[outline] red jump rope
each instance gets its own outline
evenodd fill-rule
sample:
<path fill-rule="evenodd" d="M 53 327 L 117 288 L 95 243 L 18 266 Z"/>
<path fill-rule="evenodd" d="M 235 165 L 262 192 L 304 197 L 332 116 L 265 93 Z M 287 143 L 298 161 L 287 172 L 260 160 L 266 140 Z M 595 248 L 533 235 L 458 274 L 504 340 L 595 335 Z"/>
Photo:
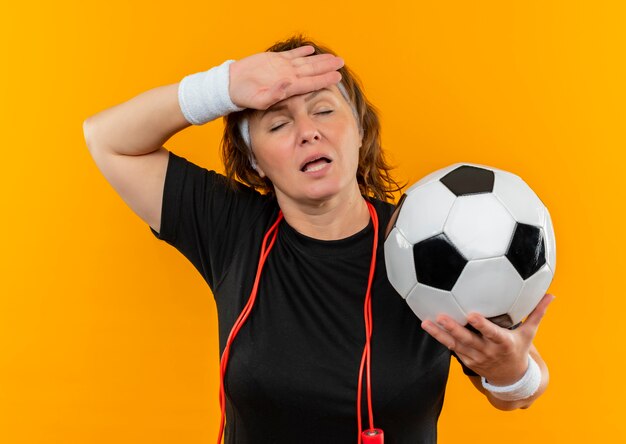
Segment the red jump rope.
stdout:
<path fill-rule="evenodd" d="M 375 268 L 378 239 L 378 220 L 376 212 L 372 204 L 366 201 L 372 220 L 374 232 L 373 250 L 370 267 L 370 271 L 364 306 L 364 313 L 366 336 L 366 342 L 360 366 L 357 401 L 358 439 L 358 444 L 384 444 L 384 435 L 382 430 L 374 428 L 371 394 L 370 359 L 371 354 L 370 347 L 370 339 L 372 332 L 371 291 Z M 265 262 L 276 240 L 279 224 L 283 217 L 283 213 L 279 210 L 279 215 L 274 223 L 266 233 L 262 245 L 261 252 L 254 284 L 248 301 L 235 323 L 229 335 L 221 360 L 221 373 L 219 398 L 221 410 L 221 420 L 217 444 L 221 444 L 225 418 L 225 407 L 224 378 L 231 345 L 235 337 L 245 322 L 254 304 L 256 297 L 261 274 Z M 369 420 L 370 429 L 361 431 L 361 398 L 362 376 L 365 363 L 367 363 L 367 385 Z M 269 247 L 267 244 L 270 237 Z"/>

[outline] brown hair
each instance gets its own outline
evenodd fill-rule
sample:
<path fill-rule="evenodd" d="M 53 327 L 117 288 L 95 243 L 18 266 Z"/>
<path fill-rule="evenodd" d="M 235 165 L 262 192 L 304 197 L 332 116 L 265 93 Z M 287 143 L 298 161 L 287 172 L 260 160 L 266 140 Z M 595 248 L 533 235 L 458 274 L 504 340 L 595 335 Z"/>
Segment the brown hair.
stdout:
<path fill-rule="evenodd" d="M 357 76 L 345 65 L 338 70 L 342 77 L 341 81 L 357 111 L 359 123 L 363 129 L 363 140 L 359 156 L 359 163 L 357 171 L 357 181 L 362 195 L 374 197 L 386 201 L 394 201 L 393 193 L 401 191 L 405 185 L 399 185 L 391 176 L 390 171 L 392 167 L 387 163 L 380 143 L 380 123 L 376 109 L 365 97 L 362 91 L 361 83 Z M 245 109 L 239 112 L 231 113 L 224 117 L 225 125 L 221 148 L 226 175 L 230 179 L 235 179 L 264 193 L 273 193 L 273 185 L 267 177 L 261 178 L 249 163 L 249 150 L 239 131 L 238 124 L 242 118 L 249 117 L 255 110 Z M 305 45 L 312 45 L 315 49 L 314 54 L 328 53 L 336 55 L 332 50 L 316 43 L 301 35 L 294 35 L 286 40 L 276 43 L 266 50 L 266 52 L 279 52 L 293 49 Z"/>

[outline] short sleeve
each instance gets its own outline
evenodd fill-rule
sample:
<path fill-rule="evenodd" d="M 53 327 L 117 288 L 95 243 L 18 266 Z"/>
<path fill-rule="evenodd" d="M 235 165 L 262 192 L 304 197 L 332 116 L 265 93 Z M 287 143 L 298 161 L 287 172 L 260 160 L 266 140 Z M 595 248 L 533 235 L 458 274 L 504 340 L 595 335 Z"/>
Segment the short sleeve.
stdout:
<path fill-rule="evenodd" d="M 180 216 L 180 205 L 187 165 L 183 158 L 176 155 L 170 150 L 164 186 L 161 213 L 161 220 L 160 233 L 149 226 L 150 229 L 157 238 L 172 244 L 175 239 L 175 230 L 176 224 Z"/>
<path fill-rule="evenodd" d="M 237 182 L 233 182 L 217 172 L 201 167 L 186 159 L 170 151 L 164 186 L 161 213 L 161 224 L 159 232 L 148 226 L 155 237 L 175 247 L 191 262 L 204 278 L 211 288 L 222 275 L 245 232 L 250 229 L 260 215 L 267 202 L 265 197 L 251 188 Z"/>

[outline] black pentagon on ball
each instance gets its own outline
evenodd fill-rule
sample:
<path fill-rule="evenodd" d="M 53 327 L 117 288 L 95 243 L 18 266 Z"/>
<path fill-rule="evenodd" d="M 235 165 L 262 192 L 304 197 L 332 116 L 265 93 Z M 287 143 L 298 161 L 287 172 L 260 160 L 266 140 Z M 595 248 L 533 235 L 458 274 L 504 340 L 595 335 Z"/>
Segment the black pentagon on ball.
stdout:
<path fill-rule="evenodd" d="M 413 247 L 413 253 L 416 272 L 418 282 L 439 289 L 449 291 L 452 289 L 466 264 L 468 262 L 463 256 L 452 244 L 444 233 L 438 235 L 416 243 Z"/>
<path fill-rule="evenodd" d="M 504 314 L 487 318 L 490 321 L 503 328 L 505 328 L 509 329 L 513 326 L 513 322 L 509 314 Z"/>
<path fill-rule="evenodd" d="M 482 168 L 467 165 L 463 165 L 450 172 L 439 180 L 457 196 L 484 193 L 489 193 L 493 191 L 495 176 L 493 171 Z"/>
<path fill-rule="evenodd" d="M 539 227 L 517 222 L 506 256 L 524 280 L 536 273 L 546 262 L 544 240 L 542 231 Z"/>
<path fill-rule="evenodd" d="M 513 322 L 509 314 L 496 315 L 496 316 L 486 318 L 493 323 L 503 328 L 514 329 L 521 325 L 521 321 L 517 324 L 513 325 Z M 465 326 L 465 328 L 471 331 L 479 336 L 482 336 L 482 333 L 470 324 L 468 322 Z"/>

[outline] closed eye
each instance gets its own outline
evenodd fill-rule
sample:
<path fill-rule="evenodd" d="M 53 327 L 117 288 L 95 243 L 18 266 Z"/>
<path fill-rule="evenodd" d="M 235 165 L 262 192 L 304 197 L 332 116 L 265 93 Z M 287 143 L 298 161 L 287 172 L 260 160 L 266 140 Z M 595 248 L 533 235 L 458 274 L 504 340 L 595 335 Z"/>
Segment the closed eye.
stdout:
<path fill-rule="evenodd" d="M 275 127 L 270 129 L 270 130 L 268 131 L 273 132 L 277 130 L 286 124 L 282 124 L 280 125 L 279 125 Z"/>
<path fill-rule="evenodd" d="M 270 129 L 270 130 L 268 131 L 273 132 L 285 125 L 286 124 L 283 124 L 279 125 Z M 315 114 L 329 114 L 333 112 L 333 110 L 328 110 L 326 111 L 322 111 Z"/>

